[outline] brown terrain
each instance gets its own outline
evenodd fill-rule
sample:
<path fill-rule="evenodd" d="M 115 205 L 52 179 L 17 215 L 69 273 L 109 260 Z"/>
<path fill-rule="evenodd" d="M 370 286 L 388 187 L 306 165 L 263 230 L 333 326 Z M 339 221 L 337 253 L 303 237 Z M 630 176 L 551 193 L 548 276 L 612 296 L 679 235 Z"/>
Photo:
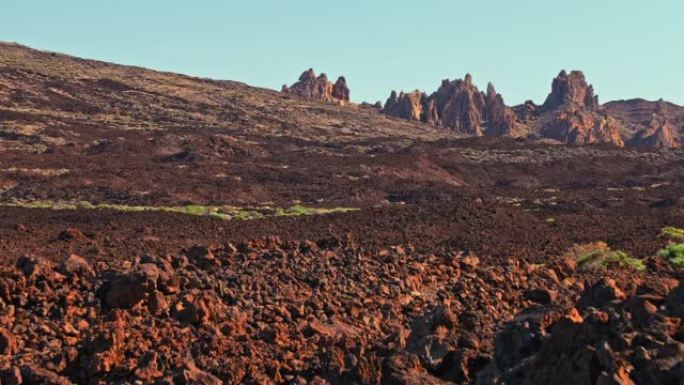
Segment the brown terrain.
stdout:
<path fill-rule="evenodd" d="M 468 75 L 464 80 L 445 80 L 435 93 L 394 93 L 383 107 L 352 103 L 344 76 L 334 83 L 310 70 L 280 92 L 245 85 L 91 61 L 4 43 L 0 45 L 0 384 L 684 384 L 684 262 L 671 255 L 684 240 L 684 108 L 662 101 L 628 100 L 601 104 L 581 72 L 560 73 L 545 103 L 508 107 L 491 84 L 481 93 Z"/>

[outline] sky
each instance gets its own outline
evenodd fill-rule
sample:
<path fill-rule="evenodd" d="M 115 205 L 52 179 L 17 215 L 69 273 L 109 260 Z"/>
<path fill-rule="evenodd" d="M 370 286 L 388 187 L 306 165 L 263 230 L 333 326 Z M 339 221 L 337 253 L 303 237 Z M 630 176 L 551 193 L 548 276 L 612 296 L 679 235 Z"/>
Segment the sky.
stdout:
<path fill-rule="evenodd" d="M 673 0 L 338 0 L 3 0 L 0 15 L 0 40 L 15 42 L 37 48 L 89 58 L 211 78 L 235 80 L 262 87 L 277 89 L 296 80 L 301 72 L 311 67 L 335 80 L 340 74 L 345 76 L 355 102 L 385 100 L 392 89 L 434 91 L 444 79 L 462 78 L 469 72 L 482 90 L 491 81 L 510 106 L 530 99 L 541 104 L 549 92 L 552 79 L 563 69 L 582 69 L 603 101 L 641 97 L 654 100 L 660 97 L 684 106 L 684 1 Z"/>

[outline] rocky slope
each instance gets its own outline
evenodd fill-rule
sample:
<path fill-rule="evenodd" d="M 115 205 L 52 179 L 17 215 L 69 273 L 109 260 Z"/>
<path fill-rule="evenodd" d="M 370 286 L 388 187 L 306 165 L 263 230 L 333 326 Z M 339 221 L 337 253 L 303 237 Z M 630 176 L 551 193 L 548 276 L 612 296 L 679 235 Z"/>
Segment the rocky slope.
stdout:
<path fill-rule="evenodd" d="M 71 151 L 94 145 L 93 141 L 109 141 L 132 134 L 166 133 L 167 146 L 182 146 L 182 141 L 175 141 L 173 137 L 210 130 L 233 136 L 250 135 L 252 141 L 258 136 L 276 134 L 305 139 L 340 141 L 355 140 L 359 137 L 417 137 L 433 139 L 446 137 L 444 133 L 418 125 L 387 118 L 371 109 L 343 108 L 320 100 L 348 101 L 350 94 L 343 78 L 333 84 L 307 71 L 302 77 L 304 81 L 292 88 L 312 99 L 298 98 L 293 95 L 249 86 L 238 82 L 212 80 L 76 58 L 62 54 L 39 51 L 15 44 L 0 43 L 0 148 L 49 149 L 53 151 L 71 142 Z"/>
<path fill-rule="evenodd" d="M 510 259 L 483 265 L 478 257 L 451 252 L 418 253 L 409 244 L 371 252 L 335 239 L 285 243 L 274 237 L 263 240 L 213 248 L 193 246 L 176 255 L 136 257 L 124 263 L 112 261 L 93 264 L 75 254 L 54 263 L 44 258 L 22 257 L 12 266 L 0 266 L 0 379 L 3 384 L 138 383 L 175 384 L 515 384 L 677 384 L 684 373 L 684 282 L 654 274 L 641 275 L 617 268 L 607 273 L 614 278 L 598 278 L 579 269 L 574 258 L 557 258 L 538 265 Z"/>

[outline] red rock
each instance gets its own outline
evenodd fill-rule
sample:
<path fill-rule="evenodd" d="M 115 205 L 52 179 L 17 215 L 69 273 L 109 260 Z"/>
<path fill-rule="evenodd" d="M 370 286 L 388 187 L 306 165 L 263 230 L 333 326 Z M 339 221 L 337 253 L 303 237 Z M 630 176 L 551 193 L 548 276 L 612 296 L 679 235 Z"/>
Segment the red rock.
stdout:
<path fill-rule="evenodd" d="M 383 384 L 394 385 L 445 385 L 450 383 L 440 379 L 431 375 L 422 367 L 418 358 L 413 355 L 404 353 L 394 355 L 389 357 L 384 361 L 383 374 Z"/>
<path fill-rule="evenodd" d="M 58 238 L 59 239 L 63 241 L 70 241 L 76 239 L 82 238 L 84 237 L 83 233 L 79 230 L 74 228 L 67 228 L 59 233 Z"/>
<path fill-rule="evenodd" d="M 656 105 L 656 110 L 652 115 L 649 127 L 643 129 L 635 134 L 628 143 L 630 146 L 655 149 L 660 148 L 680 148 L 682 144 L 677 134 L 677 129 L 670 121 L 667 110 L 667 104 L 660 100 Z"/>
<path fill-rule="evenodd" d="M 163 294 L 158 291 L 154 291 L 149 297 L 148 300 L 149 308 L 153 315 L 160 316 L 164 314 L 168 311 L 169 307 L 168 302 Z"/>
<path fill-rule="evenodd" d="M 486 129 L 485 134 L 489 136 L 518 136 L 517 130 L 518 126 L 515 113 L 505 105 L 503 98 L 495 89 L 492 83 L 488 83 L 485 103 L 484 118 L 486 121 Z"/>
<path fill-rule="evenodd" d="M 340 76 L 336 82 L 333 87 L 332 93 L 331 95 L 333 99 L 336 99 L 342 102 L 350 102 L 350 91 L 347 85 L 345 77 Z"/>
<path fill-rule="evenodd" d="M 17 350 L 17 344 L 16 339 L 12 333 L 7 329 L 3 327 L 0 327 L 0 355 L 10 355 L 14 354 Z"/>
<path fill-rule="evenodd" d="M 73 385 L 73 383 L 67 378 L 45 368 L 34 366 L 26 366 L 22 368 L 23 384 L 29 385 L 32 384 L 40 385 L 44 384 L 55 385 Z"/>
<path fill-rule="evenodd" d="M 558 299 L 558 294 L 556 290 L 542 289 L 538 288 L 536 289 L 531 289 L 525 292 L 525 297 L 530 300 L 542 304 L 546 304 L 546 305 L 554 303 Z"/>
<path fill-rule="evenodd" d="M 618 146 L 625 146 L 621 134 L 621 127 L 618 121 L 606 113 L 599 104 L 598 97 L 594 95 L 593 87 L 587 84 L 584 74 L 580 71 L 572 71 L 569 75 L 563 70 L 552 83 L 552 90 L 541 109 L 542 114 L 540 133 L 543 137 L 557 140 L 569 144 L 611 143 Z"/>
<path fill-rule="evenodd" d="M 225 305 L 217 297 L 215 293 L 211 292 L 203 292 L 201 293 L 194 293 L 183 296 L 180 301 L 175 304 L 173 311 L 173 316 L 181 322 L 185 324 L 199 326 L 213 323 L 219 321 L 220 315 L 225 315 L 226 311 Z"/>
<path fill-rule="evenodd" d="M 557 140 L 567 144 L 580 145 L 598 143 L 611 143 L 621 147 L 625 145 L 620 133 L 620 127 L 618 123 L 615 119 L 587 109 L 571 105 L 563 109 L 552 111 L 552 117 L 541 129 L 541 133 L 543 137 Z"/>
<path fill-rule="evenodd" d="M 472 76 L 468 74 L 464 80 L 453 80 L 455 81 L 444 80 L 440 87 L 432 97 L 435 98 L 438 111 L 441 119 L 442 125 L 458 133 L 469 134 L 479 136 L 484 134 L 483 119 L 483 112 L 485 108 L 485 100 L 484 95 L 472 84 Z"/>
<path fill-rule="evenodd" d="M 43 260 L 40 260 L 34 257 L 28 256 L 21 256 L 17 261 L 15 265 L 21 272 L 28 277 L 43 274 L 50 269 L 50 264 Z"/>
<path fill-rule="evenodd" d="M 684 107 L 662 100 L 654 101 L 649 101 L 642 99 L 632 99 L 609 102 L 604 105 L 609 115 L 617 118 L 625 126 L 626 144 L 628 146 L 651 149 L 662 148 L 674 148 L 681 147 L 684 136 Z"/>
<path fill-rule="evenodd" d="M 0 371 L 0 383 L 4 385 L 23 385 L 23 377 L 19 368 L 15 366 L 11 367 L 11 368 Z"/>
<path fill-rule="evenodd" d="M 552 86 L 552 90 L 544 103 L 542 108 L 546 110 L 555 109 L 564 106 L 572 105 L 582 107 L 591 110 L 597 109 L 599 106 L 598 96 L 594 95 L 593 86 L 587 84 L 584 73 L 580 71 L 572 71 L 569 75 L 564 69 L 553 81 Z"/>
<path fill-rule="evenodd" d="M 610 278 L 604 278 L 604 279 L 586 290 L 580 302 L 585 306 L 600 306 L 608 304 L 614 301 L 623 300 L 626 298 L 626 294 L 619 288 L 615 280 Z"/>
<path fill-rule="evenodd" d="M 121 313 L 114 313 L 114 321 L 99 325 L 92 337 L 88 339 L 84 345 L 84 350 L 80 357 L 80 364 L 85 370 L 88 376 L 99 376 L 110 372 L 125 359 L 123 350 L 126 343 L 126 333 L 125 329 L 126 325 Z"/>
<path fill-rule="evenodd" d="M 423 96 L 422 107 L 422 120 L 427 123 L 433 126 L 441 126 L 441 120 L 435 99 Z"/>
<path fill-rule="evenodd" d="M 487 94 L 481 93 L 473 83 L 471 75 L 466 75 L 465 80 L 444 80 L 438 90 L 429 96 L 419 91 L 398 94 L 393 90 L 382 111 L 385 114 L 409 120 L 424 122 L 434 126 L 441 126 L 462 134 L 500 136 L 517 136 L 517 126 L 515 113 L 505 105 L 502 96 L 495 91 L 493 85 L 489 85 Z"/>
<path fill-rule="evenodd" d="M 158 358 L 158 354 L 155 350 L 147 353 L 139 360 L 138 367 L 135 371 L 135 377 L 145 383 L 153 383 L 155 379 L 159 378 L 163 376 L 163 372 L 159 370 L 157 363 Z"/>
<path fill-rule="evenodd" d="M 179 276 L 170 262 L 166 259 L 148 256 L 142 257 L 141 263 L 146 264 L 154 264 L 156 267 L 154 274 L 156 277 L 156 285 L 157 289 L 166 294 L 172 294 L 180 292 L 180 283 Z M 214 265 L 218 262 L 214 261 L 210 264 Z"/>
<path fill-rule="evenodd" d="M 419 90 L 409 93 L 403 93 L 398 94 L 393 90 L 384 107 L 383 112 L 389 115 L 413 121 L 419 121 L 423 120 L 423 111 L 422 100 L 424 96 Z"/>
<path fill-rule="evenodd" d="M 175 376 L 174 381 L 175 385 L 221 385 L 224 383 L 215 376 L 208 372 L 198 369 L 192 360 L 187 364 L 187 369 L 183 370 L 179 375 Z"/>
<path fill-rule="evenodd" d="M 330 103 L 345 104 L 349 102 L 350 92 L 344 77 L 339 77 L 336 83 L 334 84 L 328 80 L 327 75 L 323 74 L 317 77 L 313 69 L 309 69 L 300 76 L 299 81 L 289 87 L 284 85 L 281 92 L 292 94 L 302 98 L 322 101 Z"/>
<path fill-rule="evenodd" d="M 564 317 L 568 320 L 575 323 L 582 323 L 584 320 L 577 309 L 575 308 L 574 308 Z"/>
<path fill-rule="evenodd" d="M 194 246 L 184 251 L 184 253 L 190 262 L 203 269 L 209 269 L 217 266 L 221 263 L 208 248 L 204 246 Z"/>
<path fill-rule="evenodd" d="M 63 274 L 68 275 L 75 275 L 89 277 L 94 275 L 94 272 L 92 268 L 85 259 L 75 254 L 71 254 L 68 258 L 63 259 L 60 265 L 60 269 Z"/>
<path fill-rule="evenodd" d="M 148 292 L 151 292 L 155 287 L 155 280 L 147 276 L 143 272 L 137 271 L 132 272 L 116 274 L 104 284 L 101 290 L 103 302 L 105 306 L 111 309 L 118 308 L 131 308 L 146 298 Z"/>

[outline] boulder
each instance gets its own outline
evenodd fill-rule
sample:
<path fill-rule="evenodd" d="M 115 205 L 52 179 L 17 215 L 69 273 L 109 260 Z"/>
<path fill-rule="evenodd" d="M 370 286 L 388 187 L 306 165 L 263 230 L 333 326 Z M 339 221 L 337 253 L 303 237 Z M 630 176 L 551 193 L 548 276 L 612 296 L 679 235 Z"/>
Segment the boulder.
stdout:
<path fill-rule="evenodd" d="M 224 383 L 215 376 L 208 372 L 202 370 L 197 367 L 193 360 L 189 360 L 186 364 L 186 368 L 184 369 L 174 377 L 174 384 L 179 385 L 221 385 Z"/>
<path fill-rule="evenodd" d="M 16 366 L 14 366 L 1 371 L 0 372 L 0 383 L 4 385 L 20 385 L 24 383 L 20 368 Z"/>
<path fill-rule="evenodd" d="M 156 281 L 157 277 L 154 270 L 148 267 L 147 271 L 134 271 L 126 273 L 115 273 L 106 281 L 100 289 L 99 293 L 105 307 L 110 309 L 121 308 L 131 308 L 145 299 L 148 293 L 152 292 L 156 287 Z"/>
<path fill-rule="evenodd" d="M 12 333 L 6 328 L 0 327 L 0 355 L 10 355 L 14 354 L 17 350 L 17 344 L 16 339 Z"/>
<path fill-rule="evenodd" d="M 92 268 L 89 264 L 83 257 L 73 254 L 63 259 L 60 264 L 60 272 L 65 275 L 70 276 L 84 276 L 89 277 L 94 276 L 94 272 Z"/>
<path fill-rule="evenodd" d="M 212 324 L 219 321 L 221 317 L 225 316 L 227 311 L 226 307 L 213 291 L 207 291 L 200 293 L 198 291 L 185 295 L 174 305 L 173 312 L 173 316 L 180 322 L 184 324 L 198 326 Z"/>

